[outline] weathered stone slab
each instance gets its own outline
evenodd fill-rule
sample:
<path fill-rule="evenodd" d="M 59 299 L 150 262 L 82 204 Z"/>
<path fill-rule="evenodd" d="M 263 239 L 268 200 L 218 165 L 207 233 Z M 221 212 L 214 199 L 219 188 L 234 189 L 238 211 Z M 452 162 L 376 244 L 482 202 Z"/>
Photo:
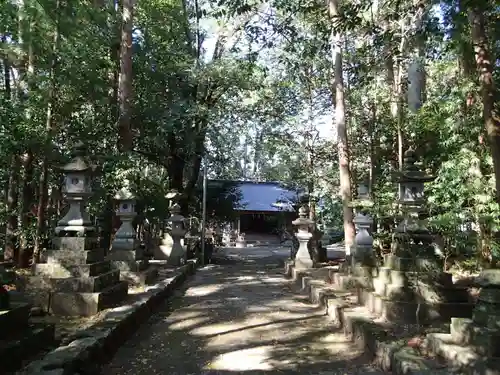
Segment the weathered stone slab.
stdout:
<path fill-rule="evenodd" d="M 99 292 L 92 293 L 90 292 L 54 292 L 50 294 L 50 312 L 57 315 L 70 316 L 91 316 L 96 314 L 103 309 L 108 308 L 122 301 L 128 295 L 128 284 L 121 281 Z"/>
<path fill-rule="evenodd" d="M 122 272 L 140 272 L 148 268 L 148 261 L 144 259 L 140 260 L 131 260 L 133 261 L 127 260 L 114 260 L 109 262 L 111 262 L 114 269 L 118 269 Z"/>
<path fill-rule="evenodd" d="M 101 262 L 104 260 L 104 249 L 96 248 L 97 249 L 82 251 L 60 250 L 48 250 L 42 255 L 41 263 L 47 262 L 48 263 L 53 263 L 72 266 L 74 265 L 87 264 Z"/>
<path fill-rule="evenodd" d="M 140 248 L 133 250 L 120 250 L 112 251 L 107 255 L 106 259 L 112 261 L 133 261 L 140 260 L 144 259 L 144 249 Z"/>
<path fill-rule="evenodd" d="M 436 264 L 436 260 L 422 257 L 423 258 L 415 257 L 403 257 L 392 254 L 386 254 L 384 257 L 384 266 L 390 268 L 394 270 L 403 271 L 410 271 L 431 272 L 442 271 L 442 269 Z"/>
<path fill-rule="evenodd" d="M 75 265 L 72 266 L 68 265 L 64 265 L 57 263 L 39 263 L 33 265 L 33 274 L 36 276 L 49 276 L 54 278 L 73 277 L 81 277 L 96 276 L 103 273 L 109 272 L 111 269 L 111 265 L 109 261 L 104 261 L 96 263 Z"/>
<path fill-rule="evenodd" d="M 458 344 L 467 345 L 472 342 L 472 335 L 474 323 L 472 319 L 467 318 L 451 317 L 450 332 L 453 340 Z"/>
<path fill-rule="evenodd" d="M 94 276 L 75 277 L 65 278 L 49 278 L 47 281 L 54 292 L 69 292 L 92 293 L 99 292 L 111 285 L 118 283 L 120 276 L 119 270 L 111 270 L 111 271 Z"/>
<path fill-rule="evenodd" d="M 500 269 L 487 269 L 482 271 L 476 280 L 477 284 L 478 284 L 482 287 L 500 288 Z"/>
<path fill-rule="evenodd" d="M 156 280 L 158 276 L 158 270 L 155 268 L 148 268 L 141 271 L 136 272 L 132 271 L 120 271 L 120 278 L 122 281 L 126 281 L 129 285 L 133 286 L 137 286 L 152 285 Z"/>
<path fill-rule="evenodd" d="M 96 237 L 55 237 L 52 241 L 55 249 L 75 252 L 79 252 L 91 250 L 95 249 L 98 245 L 98 241 Z"/>
<path fill-rule="evenodd" d="M 488 303 L 492 305 L 490 310 L 495 310 L 500 311 L 500 287 L 499 289 L 495 288 L 492 288 L 488 286 L 489 287 L 483 287 L 480 292 L 478 298 L 479 301 Z"/>
<path fill-rule="evenodd" d="M 133 333 L 141 323 L 150 317 L 156 307 L 160 304 L 174 291 L 176 286 L 184 280 L 186 276 L 194 271 L 197 262 L 189 261 L 187 265 L 180 267 L 172 278 L 164 280 L 153 286 L 147 288 L 143 298 L 131 305 L 117 307 L 107 312 L 103 320 L 94 326 L 79 332 L 65 340 L 60 347 L 50 352 L 41 359 L 30 363 L 23 372 L 24 375 L 43 375 L 90 374 L 98 374 L 100 365 L 110 359 L 109 355 L 117 349 L 129 335 Z"/>

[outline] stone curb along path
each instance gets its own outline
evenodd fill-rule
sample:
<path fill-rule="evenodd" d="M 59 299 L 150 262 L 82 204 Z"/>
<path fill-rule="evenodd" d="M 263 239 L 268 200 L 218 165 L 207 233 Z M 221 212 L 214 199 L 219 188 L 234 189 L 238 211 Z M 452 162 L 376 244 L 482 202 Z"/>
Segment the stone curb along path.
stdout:
<path fill-rule="evenodd" d="M 17 373 L 21 375 L 95 375 L 100 374 L 100 367 L 113 356 L 115 352 L 139 326 L 151 316 L 159 305 L 167 298 L 171 296 L 176 287 L 180 285 L 187 277 L 195 272 L 197 264 L 197 260 L 189 260 L 185 265 L 177 268 L 173 276 L 163 280 L 156 284 L 148 287 L 141 298 L 133 304 L 110 309 L 102 320 L 93 326 L 76 333 L 64 341 L 63 345 L 45 355 L 42 359 L 32 362 L 23 370 Z"/>
<path fill-rule="evenodd" d="M 433 368 L 427 364 L 416 349 L 409 347 L 404 343 L 387 341 L 387 332 L 375 323 L 363 317 L 344 313 L 344 304 L 339 299 L 325 291 L 319 286 L 315 285 L 312 279 L 308 274 L 295 270 L 292 262 L 288 261 L 285 265 L 285 277 L 290 278 L 301 286 L 302 291 L 306 291 L 310 302 L 326 308 L 326 317 L 342 328 L 346 336 L 351 337 L 356 344 L 366 350 L 373 357 L 374 365 L 385 371 L 390 371 L 394 374 L 432 375 L 463 374 L 453 369 L 445 368 Z"/>

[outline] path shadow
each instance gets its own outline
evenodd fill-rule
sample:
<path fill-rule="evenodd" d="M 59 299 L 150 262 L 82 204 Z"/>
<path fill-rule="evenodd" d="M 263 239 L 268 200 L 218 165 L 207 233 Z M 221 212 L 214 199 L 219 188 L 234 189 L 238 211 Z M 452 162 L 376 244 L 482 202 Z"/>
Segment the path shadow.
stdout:
<path fill-rule="evenodd" d="M 117 375 L 138 374 L 313 374 L 380 374 L 369 365 L 369 358 L 352 344 L 337 327 L 328 321 L 323 311 L 297 300 L 297 295 L 282 275 L 282 269 L 274 259 L 257 259 L 210 265 L 198 270 L 197 275 L 176 292 L 174 297 L 165 303 L 157 313 L 120 349 L 103 374 Z"/>

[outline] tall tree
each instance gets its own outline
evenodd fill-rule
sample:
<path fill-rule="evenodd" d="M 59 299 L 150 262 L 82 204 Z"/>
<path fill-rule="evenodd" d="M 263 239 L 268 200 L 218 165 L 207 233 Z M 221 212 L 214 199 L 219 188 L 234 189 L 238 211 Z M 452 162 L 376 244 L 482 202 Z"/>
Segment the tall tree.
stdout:
<path fill-rule="evenodd" d="M 344 90 L 344 76 L 342 56 L 342 47 L 344 43 L 344 38 L 342 34 L 340 12 L 339 5 L 337 0 L 329 0 L 328 5 L 328 9 L 332 24 L 331 32 L 332 52 L 332 62 L 334 65 L 334 77 L 332 91 L 335 108 L 335 122 L 337 130 L 337 147 L 339 164 L 340 194 L 342 199 L 343 213 L 343 218 L 345 237 L 346 253 L 350 255 L 350 250 L 354 243 L 355 232 L 353 220 L 353 210 L 351 204 L 352 197 L 351 184 L 351 178 L 349 158 L 348 132 L 346 122 L 346 114 Z"/>

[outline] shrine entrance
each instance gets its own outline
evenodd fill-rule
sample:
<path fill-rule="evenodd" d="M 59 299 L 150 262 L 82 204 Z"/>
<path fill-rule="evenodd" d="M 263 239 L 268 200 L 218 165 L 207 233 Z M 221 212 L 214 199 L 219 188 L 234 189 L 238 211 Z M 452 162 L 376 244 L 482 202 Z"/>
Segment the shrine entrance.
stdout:
<path fill-rule="evenodd" d="M 256 212 L 254 213 L 245 213 L 240 215 L 240 231 L 244 233 L 254 233 L 271 234 L 275 234 L 279 230 L 281 221 L 278 215 L 273 213 L 262 213 Z"/>

